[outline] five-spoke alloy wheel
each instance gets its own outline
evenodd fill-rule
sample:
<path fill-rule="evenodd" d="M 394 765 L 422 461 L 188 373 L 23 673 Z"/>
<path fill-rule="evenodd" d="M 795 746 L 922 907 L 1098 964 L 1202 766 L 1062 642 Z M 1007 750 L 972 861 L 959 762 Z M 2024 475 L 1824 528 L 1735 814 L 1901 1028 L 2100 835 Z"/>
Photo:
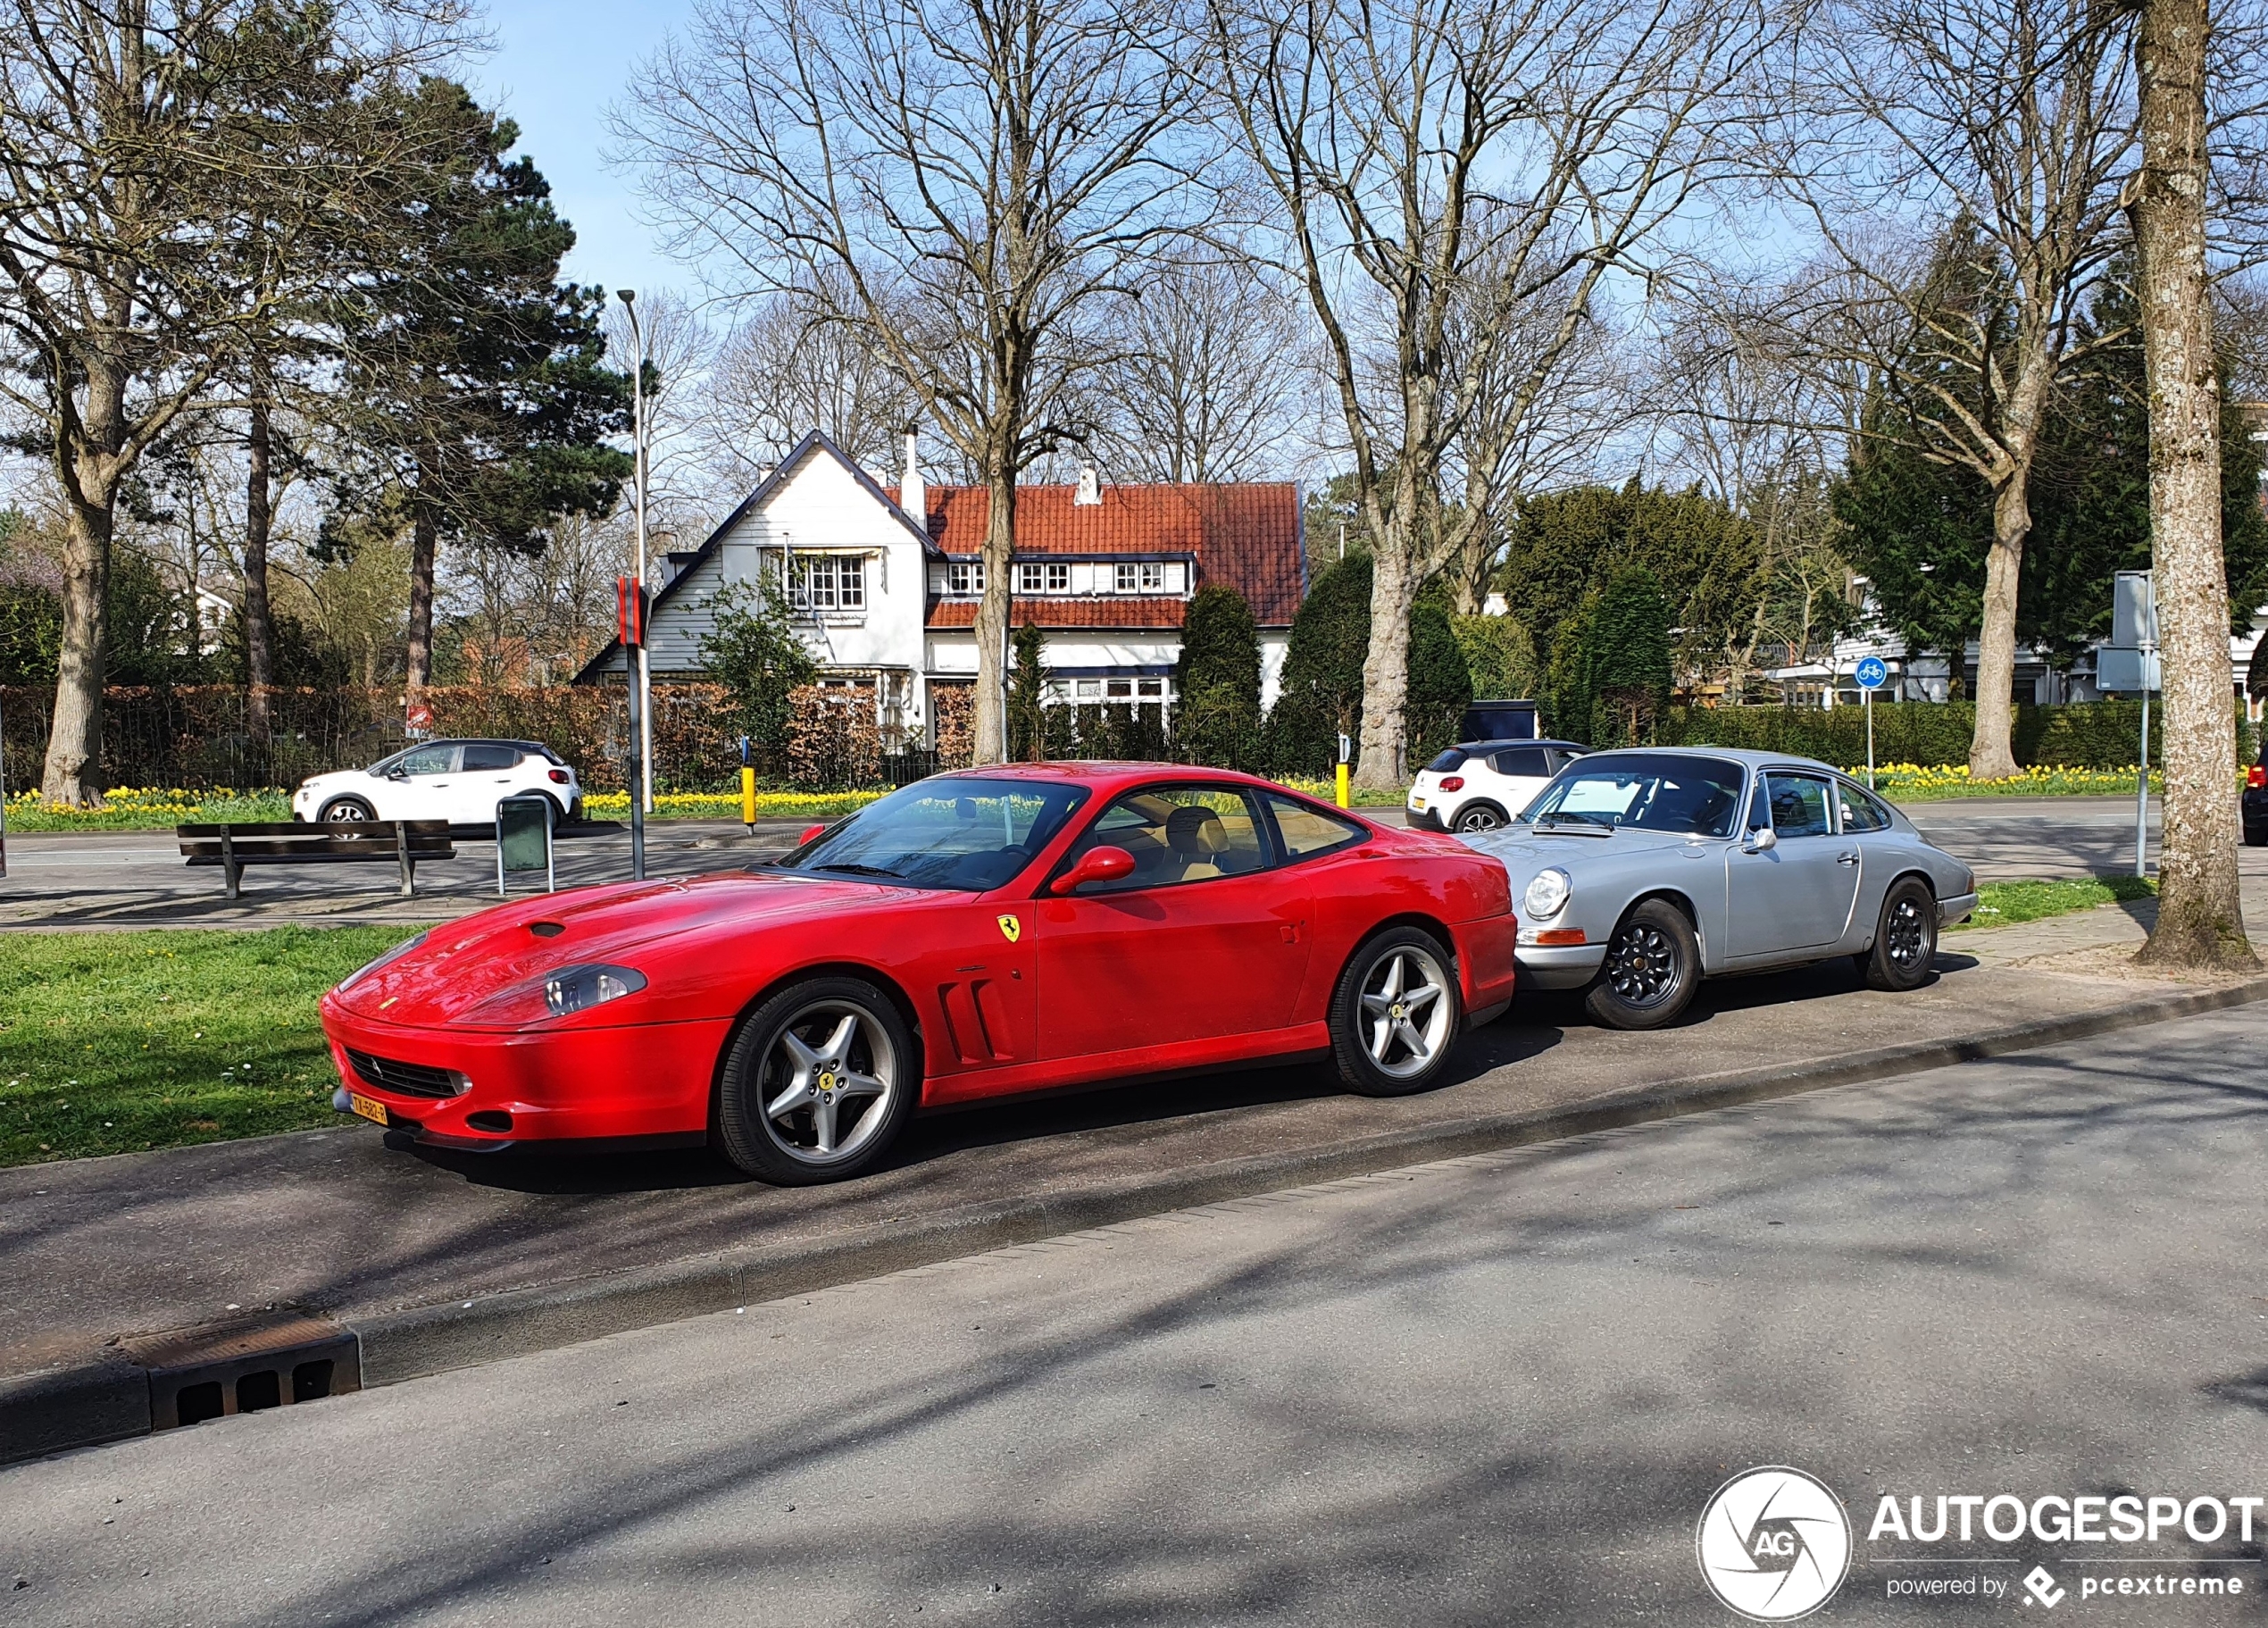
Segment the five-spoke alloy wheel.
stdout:
<path fill-rule="evenodd" d="M 818 978 L 793 985 L 764 1002 L 743 1026 L 726 1063 L 719 1106 L 718 1131 L 728 1157 L 747 1173 L 779 1183 L 798 1185 L 843 1179 L 871 1168 L 900 1131 L 918 1093 L 919 1055 L 895 1004 L 873 985 L 852 978 Z"/>
<path fill-rule="evenodd" d="M 1453 1050 L 1461 1023 L 1461 1002 L 1452 956 L 1433 936 L 1413 928 L 1396 928 L 1376 936 L 1360 947 L 1342 973 L 1331 1006 L 1330 1027 L 1334 1052 L 1342 1078 L 1353 1090 L 1384 1097 L 1418 1091 L 1434 1082 Z"/>
<path fill-rule="evenodd" d="M 1609 939 L 1606 955 L 1585 1002 L 1594 1020 L 1617 1029 L 1643 1030 L 1663 1026 L 1679 1017 L 1689 1003 L 1700 976 L 1698 941 L 1690 921 L 1674 904 L 1659 898 L 1641 901 L 1626 914 Z"/>
<path fill-rule="evenodd" d="M 1879 989 L 1899 992 L 1915 989 L 1930 980 L 1937 946 L 1939 913 L 1935 895 L 1922 879 L 1909 874 L 1896 881 L 1886 892 L 1872 948 L 1854 957 L 1868 986 Z"/>

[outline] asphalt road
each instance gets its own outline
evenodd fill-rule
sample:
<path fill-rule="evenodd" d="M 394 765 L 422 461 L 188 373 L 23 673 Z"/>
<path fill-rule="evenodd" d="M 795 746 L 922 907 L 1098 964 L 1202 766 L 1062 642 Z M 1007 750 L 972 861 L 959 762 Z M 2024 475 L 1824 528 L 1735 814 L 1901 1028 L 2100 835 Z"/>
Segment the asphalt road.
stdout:
<path fill-rule="evenodd" d="M 398 898 L 392 864 L 266 866 L 247 869 L 243 900 L 227 901 L 217 869 L 187 867 L 168 834 L 13 835 L 8 844 L 9 874 L 0 881 L 0 927 L 77 928 L 421 922 L 463 914 L 496 901 L 494 843 L 473 838 L 458 840 L 456 858 L 419 867 L 420 897 Z M 2133 804 L 2122 798 L 1981 798 L 1914 805 L 1907 811 L 1928 838 L 1974 866 L 1985 880 L 2131 871 L 2133 856 Z M 789 845 L 806 822 L 761 822 L 753 837 L 731 822 L 663 822 L 647 828 L 650 873 L 680 874 L 738 866 Z M 555 848 L 558 880 L 563 887 L 629 877 L 629 838 L 625 829 L 597 827 L 562 840 Z M 2268 876 L 2268 848 L 2241 851 L 2245 873 Z M 2158 822 L 2153 804 L 2150 842 L 2154 867 Z M 1401 810 L 1366 810 L 1399 823 Z M 514 891 L 527 891 L 525 879 L 513 879 Z"/>
<path fill-rule="evenodd" d="M 2051 1573 L 2065 1619 L 2182 1624 L 2257 1619 L 2268 1545 L 1867 1540 L 1880 1497 L 2268 1494 L 2268 1297 L 2255 1292 L 2268 1222 L 2256 1011 L 2240 1010 L 2060 1049 L 1195 1210 L 304 1407 L 218 1422 L 0 1473 L 0 1623 L 50 1624 L 1728 1623 L 1696 1569 L 1694 1527 L 1713 1488 L 1752 1465 L 1792 1464 L 1821 1478 L 1853 1513 L 1855 1563 L 1821 1624 L 1963 1621 L 2013 1614 L 2034 1565 Z M 2097 1600 L 2082 1589 L 2119 1580 L 2237 1578 L 2242 1597 Z M 1893 1581 L 2008 1591 L 1890 1599 Z"/>

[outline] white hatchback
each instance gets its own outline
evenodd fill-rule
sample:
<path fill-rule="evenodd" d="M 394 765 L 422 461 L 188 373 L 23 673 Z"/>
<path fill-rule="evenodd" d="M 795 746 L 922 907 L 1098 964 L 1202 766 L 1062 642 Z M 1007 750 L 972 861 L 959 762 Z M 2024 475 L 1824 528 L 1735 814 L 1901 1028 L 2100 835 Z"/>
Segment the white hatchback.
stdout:
<path fill-rule="evenodd" d="M 529 740 L 432 740 L 418 743 L 364 770 L 347 770 L 315 775 L 304 781 L 293 797 L 293 818 L 299 821 L 348 823 L 378 820 L 445 820 L 454 825 L 494 825 L 499 800 L 537 791 L 554 801 L 556 822 L 580 814 L 580 790 L 574 770 L 544 745 Z"/>
<path fill-rule="evenodd" d="M 1472 742 L 1445 750 L 1415 777 L 1406 804 L 1411 825 L 1438 831 L 1465 832 L 1495 829 L 1511 822 L 1565 764 L 1590 750 L 1580 744 L 1555 740 Z"/>

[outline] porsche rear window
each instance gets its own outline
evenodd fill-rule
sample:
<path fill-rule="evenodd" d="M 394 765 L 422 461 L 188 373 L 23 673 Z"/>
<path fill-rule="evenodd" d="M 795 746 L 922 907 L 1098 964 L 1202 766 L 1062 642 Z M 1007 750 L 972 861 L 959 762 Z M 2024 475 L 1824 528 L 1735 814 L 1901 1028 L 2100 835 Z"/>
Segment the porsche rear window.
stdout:
<path fill-rule="evenodd" d="M 959 890 L 984 891 L 1009 881 L 1060 831 L 1065 820 L 1087 797 L 1084 789 L 1020 781 L 955 776 L 933 778 L 899 789 L 840 822 L 779 863 L 781 868 Z"/>

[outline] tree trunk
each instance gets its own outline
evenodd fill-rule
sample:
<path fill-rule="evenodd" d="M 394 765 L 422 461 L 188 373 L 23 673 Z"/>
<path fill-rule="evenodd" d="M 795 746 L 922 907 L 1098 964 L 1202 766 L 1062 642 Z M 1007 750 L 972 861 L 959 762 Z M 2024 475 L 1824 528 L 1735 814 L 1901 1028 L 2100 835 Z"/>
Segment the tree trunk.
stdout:
<path fill-rule="evenodd" d="M 985 585 L 975 621 L 977 670 L 972 722 L 972 763 L 978 766 L 1007 762 L 1005 644 L 1012 614 L 1012 564 L 1016 495 L 1013 471 L 1005 467 L 1005 458 L 992 460 L 994 466 L 987 472 L 988 496 L 988 529 L 982 549 Z"/>
<path fill-rule="evenodd" d="M 101 802 L 104 787 L 100 766 L 106 658 L 106 600 L 114 514 L 113 507 L 74 499 L 68 507 L 64 555 L 64 600 L 57 688 L 41 790 L 46 801 L 74 806 L 95 806 Z"/>
<path fill-rule="evenodd" d="M 1413 568 L 1414 508 L 1410 482 L 1405 479 L 1397 489 L 1389 534 L 1374 554 L 1371 604 L 1371 631 L 1363 673 L 1360 754 L 1353 782 L 1368 789 L 1394 790 L 1405 781 L 1410 614 L 1419 584 Z"/>
<path fill-rule="evenodd" d="M 438 525 L 432 517 L 421 510 L 414 521 L 407 644 L 405 688 L 413 697 L 429 685 L 431 679 L 432 634 L 434 586 L 438 545 Z"/>
<path fill-rule="evenodd" d="M 271 522 L 271 408 L 265 396 L 265 370 L 255 363 L 247 438 L 246 530 L 243 558 L 244 592 L 243 615 L 246 672 L 248 732 L 255 742 L 266 743 L 272 730 L 273 640 L 268 577 L 268 555 Z"/>
<path fill-rule="evenodd" d="M 2002 485 L 1994 503 L 1994 540 L 1989 551 L 1980 627 L 1975 719 L 1970 761 L 1972 780 L 2003 780 L 2019 772 L 2012 754 L 2013 692 L 2019 576 L 2030 525 L 2027 471 L 2021 468 Z"/>
<path fill-rule="evenodd" d="M 2145 0 L 2138 29 L 2135 55 L 2141 94 L 2142 159 L 2130 211 L 2138 251 L 2145 362 L 2149 389 L 2150 505 L 2164 698 L 2164 819 L 2158 916 L 2140 960 L 2182 966 L 2248 967 L 2255 964 L 2242 920 L 2237 856 L 2239 835 L 2226 578 L 2221 525 L 2220 398 L 2211 325 L 2204 209 L 2207 173 L 2205 80 L 2209 22 L 2205 0 Z"/>

